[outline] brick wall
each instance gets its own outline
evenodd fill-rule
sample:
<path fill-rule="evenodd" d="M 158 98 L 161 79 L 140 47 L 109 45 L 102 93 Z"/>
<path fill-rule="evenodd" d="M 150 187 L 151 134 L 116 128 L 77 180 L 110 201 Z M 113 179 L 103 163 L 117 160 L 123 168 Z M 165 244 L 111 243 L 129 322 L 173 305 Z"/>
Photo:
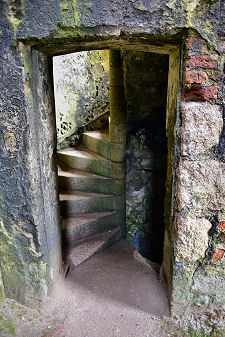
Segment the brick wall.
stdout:
<path fill-rule="evenodd" d="M 223 54 L 210 47 L 203 39 L 196 36 L 187 36 L 184 47 L 183 62 L 184 66 L 183 70 L 182 97 L 180 109 L 180 119 L 179 138 L 180 150 L 178 154 L 178 168 L 176 174 L 176 206 L 174 228 L 174 258 L 173 299 L 174 311 L 193 306 L 201 310 L 218 307 L 225 311 L 225 293 L 218 284 L 225 281 L 225 166 L 225 143 L 223 98 L 224 76 Z"/>
<path fill-rule="evenodd" d="M 223 80 L 224 76 L 223 72 L 220 72 L 218 68 L 218 54 L 217 54 L 209 49 L 203 39 L 196 37 L 190 37 L 187 39 L 186 46 L 185 75 L 184 80 L 183 97 L 185 101 L 209 101 L 218 99 L 218 94 L 219 86 Z"/>

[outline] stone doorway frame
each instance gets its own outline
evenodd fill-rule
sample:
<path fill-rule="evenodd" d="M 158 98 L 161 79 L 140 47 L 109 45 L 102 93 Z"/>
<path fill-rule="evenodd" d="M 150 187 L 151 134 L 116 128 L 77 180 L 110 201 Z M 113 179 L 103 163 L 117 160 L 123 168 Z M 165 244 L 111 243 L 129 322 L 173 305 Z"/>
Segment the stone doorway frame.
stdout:
<path fill-rule="evenodd" d="M 171 44 L 152 45 L 147 42 L 140 42 L 140 38 L 136 41 L 114 40 L 64 43 L 60 45 L 56 43 L 39 45 L 31 47 L 20 42 L 20 48 L 25 61 L 25 89 L 28 105 L 28 121 L 30 129 L 30 139 L 28 151 L 30 159 L 30 169 L 33 179 L 31 183 L 35 204 L 33 211 L 37 224 L 44 254 L 43 261 L 48 265 L 46 279 L 47 288 L 43 297 L 50 291 L 58 275 L 61 265 L 61 245 L 60 214 L 58 194 L 58 185 L 56 155 L 56 137 L 55 114 L 53 83 L 53 70 L 52 57 L 59 55 L 75 52 L 88 50 L 107 49 L 112 50 L 111 57 L 115 50 L 132 50 L 169 55 L 169 64 L 167 97 L 166 130 L 168 141 L 168 155 L 165 208 L 165 230 L 164 249 L 163 270 L 167 279 L 170 298 L 172 287 L 172 261 L 171 252 L 173 245 L 172 241 L 173 225 L 174 173 L 176 166 L 176 159 L 174 153 L 176 138 L 177 111 L 179 99 L 178 95 L 180 72 L 180 46 Z M 116 108 L 116 101 L 120 99 L 121 74 L 118 78 L 118 67 L 111 63 L 110 76 L 110 114 L 112 123 L 110 129 L 110 136 L 112 143 L 116 143 L 113 139 L 113 134 L 117 134 L 119 126 L 120 141 L 117 145 L 116 156 L 126 147 L 126 131 L 124 118 L 118 119 L 118 115 L 124 108 Z M 125 174 L 125 167 L 123 163 L 123 155 L 120 163 Z"/>

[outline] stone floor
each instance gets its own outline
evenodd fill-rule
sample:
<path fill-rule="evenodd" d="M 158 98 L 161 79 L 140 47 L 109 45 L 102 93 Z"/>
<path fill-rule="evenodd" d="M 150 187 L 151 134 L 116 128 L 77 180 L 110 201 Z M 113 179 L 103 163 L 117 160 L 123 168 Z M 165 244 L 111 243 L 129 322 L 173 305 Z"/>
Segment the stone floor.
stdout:
<path fill-rule="evenodd" d="M 105 251 L 92 257 L 73 270 L 69 271 L 66 280 L 58 280 L 51 297 L 46 302 L 42 310 L 36 312 L 9 301 L 5 306 L 4 312 L 8 312 L 7 316 L 13 326 L 16 336 L 27 337 L 105 337 L 159 337 L 168 336 L 161 331 L 162 323 L 162 317 L 169 315 L 166 285 L 159 281 L 157 274 L 145 259 L 141 257 L 127 241 L 121 240 Z M 3 329 L 1 334 L 1 323 L 6 318 L 1 319 L 1 307 L 0 310 L 0 336 L 10 336 L 10 332 Z M 12 314 L 14 309 L 14 317 Z"/>

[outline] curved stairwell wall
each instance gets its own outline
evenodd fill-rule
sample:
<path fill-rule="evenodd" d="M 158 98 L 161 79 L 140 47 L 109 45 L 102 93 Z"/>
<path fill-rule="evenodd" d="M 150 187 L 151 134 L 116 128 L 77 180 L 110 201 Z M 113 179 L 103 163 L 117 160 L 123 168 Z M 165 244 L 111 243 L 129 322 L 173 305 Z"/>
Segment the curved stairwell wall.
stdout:
<path fill-rule="evenodd" d="M 81 134 L 80 128 L 105 114 L 109 115 L 109 50 L 92 50 L 88 51 L 84 51 L 63 55 L 55 56 L 53 60 L 54 86 L 57 135 L 57 145 L 58 149 L 74 146 L 78 141 Z"/>

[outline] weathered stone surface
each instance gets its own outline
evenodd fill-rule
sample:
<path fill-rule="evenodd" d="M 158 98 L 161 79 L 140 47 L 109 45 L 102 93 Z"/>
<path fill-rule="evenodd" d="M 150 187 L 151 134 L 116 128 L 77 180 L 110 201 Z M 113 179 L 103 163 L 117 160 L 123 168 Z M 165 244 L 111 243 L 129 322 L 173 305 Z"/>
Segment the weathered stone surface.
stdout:
<path fill-rule="evenodd" d="M 214 298 L 214 302 L 219 303 L 221 303 L 223 308 L 225 308 L 225 295 L 224 288 L 225 278 L 221 270 L 218 266 L 214 266 L 208 265 L 209 266 L 199 267 L 196 271 L 193 278 L 193 284 L 191 288 L 191 289 L 194 293 L 205 294 L 203 295 L 208 295 Z M 211 301 L 210 306 L 213 307 L 213 301 Z"/>
<path fill-rule="evenodd" d="M 57 138 L 58 144 L 66 138 L 77 132 L 79 128 L 83 126 L 92 120 L 100 116 L 104 113 L 109 113 L 109 54 L 108 50 L 96 50 L 94 51 L 86 51 L 75 53 L 54 57 L 53 61 L 54 69 L 54 84 L 56 111 Z"/>
<path fill-rule="evenodd" d="M 128 133 L 133 127 L 134 131 L 138 128 L 145 127 L 150 124 L 153 119 L 165 118 L 165 111 L 167 95 L 168 69 L 169 66 L 168 61 L 168 56 L 142 52 L 129 51 L 125 51 L 121 54 L 123 55 L 125 92 L 127 111 L 127 121 Z"/>
<path fill-rule="evenodd" d="M 225 206 L 225 163 L 215 160 L 210 159 L 202 161 L 193 161 L 185 159 L 181 159 L 179 164 L 178 175 L 177 201 L 179 210 L 185 207 L 202 210 L 224 210 Z"/>
<path fill-rule="evenodd" d="M 206 151 L 215 146 L 219 144 L 221 134 L 223 126 L 223 117 L 222 106 L 217 105 L 213 105 L 209 103 L 205 102 L 198 103 L 196 102 L 189 102 L 185 103 L 182 103 L 181 108 L 182 117 L 181 138 L 181 151 L 183 156 L 191 155 L 195 155 Z"/>
<path fill-rule="evenodd" d="M 189 36 L 186 43 L 186 48 L 189 56 L 189 53 L 194 54 L 192 53 L 199 54 L 200 50 L 201 52 L 204 50 L 202 50 L 206 45 L 205 41 L 200 37 L 198 36 Z"/>
<path fill-rule="evenodd" d="M 207 45 L 221 52 L 224 46 L 222 39 L 224 34 L 223 19 L 223 2 L 218 0 L 210 1 L 169 1 L 94 0 L 60 1 L 26 0 L 28 1 L 1 1 L 0 22 L 1 55 L 0 59 L 2 74 L 0 86 L 1 122 L 0 132 L 2 148 L 0 154 L 1 168 L 1 196 L 0 211 L 6 231 L 0 244 L 1 254 L 5 258 L 0 260 L 6 295 L 26 302 L 29 293 L 30 302 L 41 298 L 40 294 L 46 293 L 51 287 L 50 279 L 56 274 L 60 260 L 59 214 L 54 211 L 57 207 L 57 182 L 54 161 L 55 136 L 54 113 L 54 104 L 50 93 L 52 87 L 51 56 L 94 48 L 120 48 L 120 44 L 131 46 L 137 50 L 141 41 L 147 46 L 156 43 L 152 52 L 172 52 L 175 46 L 167 47 L 165 41 L 180 46 L 187 31 L 199 37 L 188 41 L 194 47 L 187 54 L 192 57 L 198 43 L 202 45 L 204 55 L 208 54 Z M 221 100 L 222 92 L 216 87 L 208 87 L 192 93 L 185 99 L 217 99 L 217 91 Z M 179 280 L 184 301 L 193 297 L 188 288 L 183 289 L 185 277 L 180 268 L 181 272 Z M 216 194 L 210 196 L 210 203 L 218 206 L 217 190 L 222 187 L 219 181 L 219 188 L 215 187 Z M 223 278 L 215 277 L 218 270 L 214 269 L 211 281 L 225 282 Z M 175 153 L 174 157 L 170 155 L 171 167 L 168 171 L 170 176 L 173 175 Z M 175 107 L 178 97 L 170 97 L 169 107 Z M 174 132 L 169 115 L 168 120 L 168 135 Z M 172 84 L 170 93 L 176 93 L 176 84 L 171 75 Z M 184 196 L 190 192 L 185 181 Z M 202 285 L 207 277 L 201 271 Z M 44 61 L 38 68 L 40 54 Z M 21 54 L 21 48 L 25 43 L 25 53 Z M 221 289 L 213 289 L 219 297 Z M 216 169 L 213 174 L 221 175 L 221 171 Z M 217 166 L 209 164 L 211 172 Z M 34 246 L 38 256 L 32 255 Z M 200 192 L 200 207 L 203 196 Z M 205 291 L 210 293 L 211 289 L 206 287 Z M 155 116 L 159 116 L 159 111 L 155 111 Z M 175 281 L 171 287 L 177 287 Z M 210 179 L 214 182 L 209 171 Z M 203 179 L 206 186 L 208 181 Z M 221 195 L 225 193 L 222 188 Z M 213 55 L 217 52 L 213 49 Z M 218 65 L 223 63 L 219 60 Z M 191 173 L 189 179 L 192 181 Z M 172 251 L 173 247 L 167 249 Z M 30 245 L 30 240 L 34 245 Z"/>
<path fill-rule="evenodd" d="M 176 260 L 178 261 L 195 262 L 205 257 L 205 252 L 208 247 L 208 243 L 209 239 L 208 232 L 212 225 L 209 220 L 202 218 L 197 218 L 193 215 L 185 218 L 180 215 L 177 215 L 175 222 L 176 235 L 175 252 Z"/>
<path fill-rule="evenodd" d="M 127 237 L 141 253 L 152 260 L 159 261 L 162 255 L 162 250 L 163 232 L 164 228 L 163 209 L 165 186 L 166 155 L 161 152 L 159 148 L 157 153 L 157 137 L 161 132 L 155 128 L 155 132 L 143 128 L 137 130 L 135 135 L 129 134 L 127 141 L 126 164 L 126 186 Z"/>

